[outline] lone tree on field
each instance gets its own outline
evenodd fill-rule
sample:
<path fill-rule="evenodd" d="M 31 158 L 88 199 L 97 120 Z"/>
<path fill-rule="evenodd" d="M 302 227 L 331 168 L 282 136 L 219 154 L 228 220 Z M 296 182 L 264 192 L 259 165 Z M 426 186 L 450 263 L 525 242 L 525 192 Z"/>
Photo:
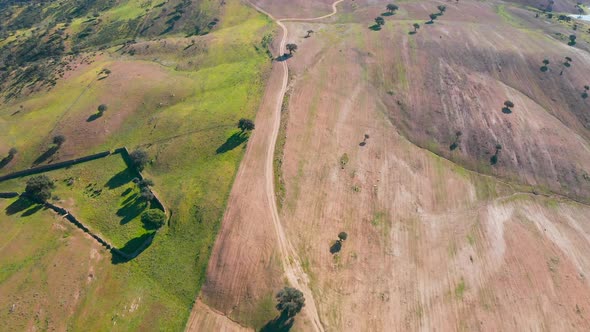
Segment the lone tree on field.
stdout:
<path fill-rule="evenodd" d="M 504 106 L 502 110 L 503 112 L 504 113 L 508 114 L 512 113 L 512 108 L 515 106 L 513 102 L 509 100 L 508 100 L 504 102 Z"/>
<path fill-rule="evenodd" d="M 290 43 L 286 45 L 286 49 L 288 50 L 290 55 L 292 55 L 294 51 L 295 52 L 298 48 L 298 46 L 297 45 L 293 43 Z"/>
<path fill-rule="evenodd" d="M 255 129 L 255 125 L 253 121 L 249 119 L 243 118 L 239 120 L 237 126 L 242 132 L 254 130 Z"/>
<path fill-rule="evenodd" d="M 290 287 L 285 287 L 276 294 L 276 298 L 278 302 L 275 308 L 280 312 L 281 316 L 289 318 L 295 317 L 301 310 L 305 305 L 305 299 L 303 294 L 300 290 Z"/>
<path fill-rule="evenodd" d="M 437 6 L 437 8 L 439 11 L 439 15 L 443 15 L 443 14 L 446 10 L 446 6 L 442 5 L 438 5 L 440 6 Z"/>
<path fill-rule="evenodd" d="M 139 149 L 132 151 L 129 155 L 133 165 L 138 169 L 136 170 L 142 171 L 146 165 L 149 161 L 149 156 L 148 154 L 145 150 Z"/>
<path fill-rule="evenodd" d="M 571 67 L 571 62 L 573 61 L 572 58 L 566 56 L 565 58 L 565 62 L 563 64 L 564 67 L 567 68 Z M 563 75 L 563 68 L 560 73 L 560 76 Z"/>
<path fill-rule="evenodd" d="M 587 99 L 589 95 L 588 92 L 589 90 L 590 92 L 590 87 L 589 85 L 585 85 L 584 88 L 584 90 L 581 96 L 582 96 L 583 99 Z"/>
<path fill-rule="evenodd" d="M 166 219 L 166 215 L 165 214 L 162 210 L 158 209 L 148 209 L 142 213 L 141 218 L 142 222 L 148 227 L 157 229 L 162 227 L 165 223 Z"/>
<path fill-rule="evenodd" d="M 10 157 L 14 157 L 18 152 L 19 151 L 15 148 L 13 147 L 9 150 L 8 154 Z"/>
<path fill-rule="evenodd" d="M 103 104 L 99 105 L 97 109 L 99 113 L 100 114 L 104 113 L 108 108 L 106 104 Z"/>
<path fill-rule="evenodd" d="M 66 140 L 65 136 L 63 135 L 58 135 L 54 136 L 52 141 L 58 148 L 61 147 Z"/>
<path fill-rule="evenodd" d="M 543 72 L 546 72 L 548 70 L 548 66 L 550 62 L 548 59 L 544 59 L 543 62 L 543 66 L 539 69 Z"/>
<path fill-rule="evenodd" d="M 430 17 L 430 21 L 427 23 L 432 24 L 433 24 L 435 19 L 437 18 L 437 15 L 435 14 L 430 14 L 429 17 Z"/>
<path fill-rule="evenodd" d="M 310 37 L 313 32 L 314 34 L 314 30 L 311 30 L 311 29 L 307 31 L 307 36 L 306 34 L 305 38 L 309 38 Z"/>
<path fill-rule="evenodd" d="M 569 40 L 570 40 L 568 44 L 568 45 L 573 46 L 576 44 L 576 37 L 577 39 L 576 35 L 573 35 L 573 34 L 569 36 Z"/>
<path fill-rule="evenodd" d="M 347 233 L 343 231 L 344 232 L 340 232 L 338 235 L 339 240 L 341 241 L 345 241 L 347 239 L 348 235 Z"/>
<path fill-rule="evenodd" d="M 377 25 L 382 26 L 385 24 L 385 21 L 383 17 L 379 16 L 375 18 L 375 21 Z"/>
<path fill-rule="evenodd" d="M 391 14 L 392 14 L 400 8 L 397 5 L 393 4 L 389 4 L 386 6 L 386 10 Z"/>
<path fill-rule="evenodd" d="M 39 201 L 45 201 L 49 199 L 52 195 L 51 191 L 55 188 L 55 184 L 50 178 L 45 175 L 39 175 L 31 178 L 27 181 L 25 191 L 26 196 Z"/>
<path fill-rule="evenodd" d="M 416 23 L 413 24 L 414 32 L 415 33 L 417 33 L 417 31 L 420 27 L 420 24 Z"/>

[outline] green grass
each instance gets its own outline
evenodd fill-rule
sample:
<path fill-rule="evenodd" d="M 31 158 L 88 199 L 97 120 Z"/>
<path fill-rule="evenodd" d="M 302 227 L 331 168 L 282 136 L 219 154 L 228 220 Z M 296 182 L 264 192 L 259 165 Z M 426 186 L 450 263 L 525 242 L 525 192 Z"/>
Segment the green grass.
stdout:
<path fill-rule="evenodd" d="M 105 239 L 118 248 L 124 247 L 128 242 L 149 232 L 144 228 L 139 215 L 148 205 L 139 198 L 139 190 L 132 180 L 138 176 L 136 172 L 128 168 L 121 156 L 117 154 L 104 158 L 66 168 L 43 173 L 55 181 L 56 187 L 52 194 L 60 198 L 51 202 L 67 209 L 94 232 L 102 235 Z M 0 183 L 0 187 L 4 190 L 22 192 L 30 176 Z"/>
<path fill-rule="evenodd" d="M 120 59 L 118 54 L 110 52 L 105 59 L 90 65 L 85 72 L 66 81 L 48 93 L 42 93 L 18 103 L 0 109 L 0 150 L 15 145 L 19 151 L 10 170 L 26 168 L 45 150 L 50 131 L 78 118 L 85 119 L 87 113 L 96 109 L 97 99 L 108 98 L 109 110 L 114 112 L 130 98 L 139 98 L 143 101 L 116 129 L 104 128 L 111 133 L 78 153 L 82 155 L 123 146 L 134 147 L 152 142 L 147 148 L 154 162 L 146 167 L 145 175 L 156 183 L 155 189 L 172 213 L 170 225 L 159 232 L 151 246 L 135 259 L 123 264 L 105 264 L 103 276 L 90 286 L 69 322 L 71 330 L 134 330 L 183 330 L 194 300 L 205 278 L 205 272 L 233 180 L 244 152 L 245 142 L 223 153 L 216 152 L 236 131 L 235 124 L 240 117 L 254 118 L 264 87 L 265 76 L 271 65 L 264 50 L 254 48 L 273 28 L 268 19 L 236 1 L 230 0 L 224 7 L 224 15 L 218 28 L 205 39 L 207 52 L 200 52 L 189 57 L 168 50 L 160 44 L 154 44 L 151 49 L 156 55 L 126 57 L 123 61 L 148 63 L 164 73 L 158 81 L 137 80 L 134 84 L 121 86 L 126 92 L 121 98 L 105 94 L 109 79 L 93 83 L 99 70 Z M 97 182 L 99 187 L 121 171 L 113 164 L 105 167 L 92 167 L 97 174 L 89 174 L 90 170 L 78 171 L 73 167 L 66 172 L 79 172 L 80 180 L 70 187 L 59 184 L 56 194 L 65 200 L 68 195 L 75 197 L 80 218 L 101 216 L 106 220 L 94 221 L 104 234 L 120 242 L 144 230 L 130 227 L 137 219 L 131 221 L 125 232 L 112 215 L 129 195 L 120 196 L 130 185 L 124 185 L 110 191 L 103 191 L 100 197 L 109 203 L 87 197 L 84 189 L 88 182 Z M 131 313 L 122 309 L 141 298 L 139 307 Z M 190 70 L 179 70 L 188 60 L 194 63 Z M 25 110 L 15 116 L 11 116 L 21 103 Z M 172 93 L 179 96 L 173 100 L 167 99 Z M 162 100 L 167 102 L 162 106 L 157 106 Z M 170 37 L 169 42 L 181 40 Z M 91 176 L 101 180 L 90 180 Z"/>

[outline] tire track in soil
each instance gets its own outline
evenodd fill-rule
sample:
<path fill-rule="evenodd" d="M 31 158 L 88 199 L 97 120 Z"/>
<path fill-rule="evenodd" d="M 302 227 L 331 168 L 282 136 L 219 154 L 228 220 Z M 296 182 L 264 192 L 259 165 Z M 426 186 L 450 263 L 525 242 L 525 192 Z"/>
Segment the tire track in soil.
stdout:
<path fill-rule="evenodd" d="M 316 331 L 324 331 L 314 299 L 311 290 L 308 285 L 310 280 L 302 267 L 298 256 L 286 235 L 280 219 L 276 202 L 274 180 L 273 158 L 280 125 L 280 115 L 283 101 L 287 88 L 288 83 L 289 71 L 286 61 L 280 61 L 283 72 L 282 86 L 277 99 L 277 104 L 275 108 L 275 117 L 273 125 L 271 141 L 267 151 L 267 155 L 265 168 L 266 192 L 271 212 L 281 256 L 284 272 L 291 285 L 302 291 L 305 295 L 306 303 L 304 309 L 311 320 Z M 337 5 L 345 0 L 337 0 L 332 5 L 332 13 L 318 17 L 310 18 L 291 18 L 275 19 L 272 15 L 261 8 L 249 2 L 248 3 L 258 11 L 266 15 L 280 26 L 283 32 L 279 48 L 280 57 L 285 54 L 288 35 L 288 29 L 282 22 L 299 22 L 319 20 L 333 16 L 338 13 Z"/>

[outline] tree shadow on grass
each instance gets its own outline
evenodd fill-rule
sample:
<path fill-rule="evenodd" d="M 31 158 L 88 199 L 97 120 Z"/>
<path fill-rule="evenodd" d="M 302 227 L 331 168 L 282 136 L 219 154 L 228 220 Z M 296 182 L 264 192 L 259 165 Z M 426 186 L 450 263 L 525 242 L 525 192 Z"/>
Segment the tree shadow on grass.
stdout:
<path fill-rule="evenodd" d="M 86 122 L 92 122 L 100 118 L 101 116 L 102 118 L 102 114 L 100 113 L 95 113 L 91 115 L 87 118 Z"/>
<path fill-rule="evenodd" d="M 38 165 L 46 161 L 56 153 L 59 149 L 59 147 L 58 146 L 54 146 L 50 148 L 40 156 L 33 162 L 33 165 Z"/>
<path fill-rule="evenodd" d="M 43 205 L 39 204 L 38 204 L 33 207 L 32 207 L 27 210 L 20 216 L 25 217 L 26 217 L 30 216 L 43 209 L 44 207 Z"/>
<path fill-rule="evenodd" d="M 125 263 L 137 257 L 150 246 L 156 234 L 155 232 L 148 232 L 127 242 L 124 246 L 117 249 L 130 256 L 124 256 L 120 254 L 115 251 L 111 251 L 112 256 L 111 261 L 112 264 L 118 264 Z M 138 252 L 136 251 L 142 248 L 142 250 Z"/>
<path fill-rule="evenodd" d="M 136 193 L 132 195 L 131 195 L 123 200 L 122 205 L 126 205 L 130 203 L 132 201 L 138 198 L 138 194 Z"/>
<path fill-rule="evenodd" d="M 394 15 L 394 13 L 389 12 L 388 12 L 381 13 L 381 16 L 387 16 L 385 17 L 392 16 Z"/>
<path fill-rule="evenodd" d="M 510 114 L 512 113 L 511 109 L 507 108 L 509 107 L 504 107 L 503 109 L 502 107 L 502 112 L 505 114 Z"/>
<path fill-rule="evenodd" d="M 140 215 L 147 207 L 147 203 L 140 199 L 135 199 L 135 200 L 126 204 L 115 213 L 122 218 L 120 222 L 121 225 L 127 224 L 129 222 Z"/>
<path fill-rule="evenodd" d="M 408 33 L 409 35 L 413 35 L 417 33 L 416 31 L 409 31 Z"/>
<path fill-rule="evenodd" d="M 28 199 L 22 196 L 19 196 L 19 198 L 8 206 L 6 207 L 5 211 L 6 215 L 13 215 L 20 212 L 24 211 L 28 209 L 35 204 L 35 203 Z"/>
<path fill-rule="evenodd" d="M 375 24 L 371 26 L 370 25 L 369 29 L 375 31 L 379 31 L 381 30 L 381 26 L 377 24 Z"/>
<path fill-rule="evenodd" d="M 0 169 L 4 168 L 8 163 L 13 160 L 14 156 L 15 155 L 9 155 L 0 160 Z"/>
<path fill-rule="evenodd" d="M 230 151 L 234 149 L 244 142 L 248 140 L 248 136 L 241 132 L 240 133 L 236 133 L 226 140 L 226 142 L 219 147 L 216 151 L 217 154 L 226 153 L 224 152 Z"/>
<path fill-rule="evenodd" d="M 260 332 L 289 332 L 294 324 L 294 318 L 289 318 L 286 314 L 282 313 L 281 314 L 268 322 L 260 329 Z"/>
<path fill-rule="evenodd" d="M 105 185 L 107 187 L 110 189 L 114 189 L 124 185 L 132 181 L 134 177 L 133 171 L 132 173 L 129 168 L 126 169 L 122 171 L 121 171 L 115 175 L 110 179 L 109 179 Z"/>

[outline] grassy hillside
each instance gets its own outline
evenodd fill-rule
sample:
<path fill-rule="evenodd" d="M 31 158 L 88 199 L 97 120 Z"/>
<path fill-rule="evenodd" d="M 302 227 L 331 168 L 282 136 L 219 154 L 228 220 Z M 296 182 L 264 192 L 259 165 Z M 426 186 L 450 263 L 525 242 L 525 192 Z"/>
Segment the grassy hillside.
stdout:
<path fill-rule="evenodd" d="M 72 330 L 182 330 L 204 277 L 204 273 L 230 188 L 248 137 L 239 135 L 234 123 L 241 117 L 254 118 L 270 62 L 265 50 L 273 28 L 266 18 L 236 1 L 179 3 L 170 0 L 164 4 L 132 1 L 112 2 L 105 8 L 91 7 L 62 25 L 55 15 L 46 14 L 57 4 L 42 5 L 43 21 L 33 28 L 44 26 L 45 22 L 61 26 L 70 37 L 64 41 L 64 54 L 11 65 L 4 73 L 11 84 L 20 81 L 16 73 L 38 64 L 66 58 L 67 65 L 45 68 L 60 78 L 50 90 L 27 87 L 14 94 L 16 85 L 5 86 L 2 93 L 11 100 L 0 106 L 0 155 L 4 156 L 12 146 L 19 152 L 0 172 L 4 173 L 33 166 L 48 149 L 54 135 L 65 135 L 66 141 L 57 152 L 39 163 L 49 163 L 123 146 L 147 149 L 151 160 L 143 173 L 155 182 L 155 189 L 171 212 L 170 226 L 159 232 L 151 246 L 133 261 L 119 264 L 106 253 L 102 257 L 108 262 L 78 301 L 67 323 Z M 106 221 L 116 215 L 123 198 L 120 194 L 129 184 L 110 191 L 107 182 L 122 170 L 118 162 L 110 158 L 51 174 L 57 180 L 74 176 L 79 183 L 70 187 L 60 184 L 54 194 L 115 241 L 124 242 L 128 236 L 137 235 L 137 229 L 119 233 L 118 227 L 110 228 Z M 14 26 L 0 46 L 11 52 L 21 47 L 14 36 L 29 36 L 30 24 Z M 89 199 L 84 192 L 87 183 L 93 183 L 106 196 Z M 16 22 L 23 8 L 9 7 L 13 13 L 9 22 Z M 23 179 L 3 186 L 23 189 Z M 100 20 L 86 37 L 80 37 L 91 23 Z M 98 117 L 97 106 L 106 103 L 108 110 Z M 16 324 L 24 318 L 18 316 L 8 316 Z M 169 24 L 160 22 L 181 15 Z M 41 219 L 40 211 L 31 216 Z M 33 80 L 23 77 L 27 84 Z"/>

